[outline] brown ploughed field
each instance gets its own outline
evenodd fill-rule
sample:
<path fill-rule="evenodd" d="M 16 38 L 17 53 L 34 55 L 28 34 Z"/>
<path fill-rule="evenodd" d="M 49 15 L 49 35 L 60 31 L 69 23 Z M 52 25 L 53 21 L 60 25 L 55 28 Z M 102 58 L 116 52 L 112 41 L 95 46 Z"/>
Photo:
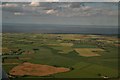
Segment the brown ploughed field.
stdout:
<path fill-rule="evenodd" d="M 12 71 L 8 72 L 11 74 L 9 75 L 20 76 L 28 75 L 31 76 L 45 76 L 57 73 L 66 72 L 71 70 L 69 68 L 59 67 L 55 67 L 47 65 L 35 64 L 30 63 L 26 62 L 17 66 L 10 70 Z"/>

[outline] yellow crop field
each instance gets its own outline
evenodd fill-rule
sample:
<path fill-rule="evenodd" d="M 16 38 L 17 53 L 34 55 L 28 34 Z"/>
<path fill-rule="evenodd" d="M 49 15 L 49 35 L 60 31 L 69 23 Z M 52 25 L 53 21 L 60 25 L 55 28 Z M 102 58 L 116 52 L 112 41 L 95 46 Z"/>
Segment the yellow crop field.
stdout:
<path fill-rule="evenodd" d="M 96 53 L 96 52 L 103 51 L 105 50 L 98 48 L 76 48 L 75 51 L 79 53 L 80 56 L 90 57 L 95 56 L 99 56 L 101 55 Z"/>
<path fill-rule="evenodd" d="M 60 43 L 61 46 L 71 46 L 69 47 L 73 46 L 73 43 Z"/>

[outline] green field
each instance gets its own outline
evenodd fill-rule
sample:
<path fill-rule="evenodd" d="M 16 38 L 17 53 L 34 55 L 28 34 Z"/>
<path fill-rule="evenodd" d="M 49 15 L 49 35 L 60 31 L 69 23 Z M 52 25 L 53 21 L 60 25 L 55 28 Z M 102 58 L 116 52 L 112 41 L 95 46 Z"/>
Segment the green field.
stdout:
<path fill-rule="evenodd" d="M 118 50 L 119 46 L 115 46 L 119 44 L 118 42 L 117 44 L 118 38 L 114 36 L 95 35 L 98 37 L 94 37 L 94 35 L 89 35 L 75 34 L 38 34 L 18 33 L 5 33 L 4 32 L 2 40 L 3 42 L 2 48 L 3 46 L 3 53 L 2 51 L 3 57 L 3 68 L 6 72 L 7 73 L 14 67 L 25 62 L 28 62 L 38 64 L 43 64 L 60 67 L 72 68 L 72 70 L 68 72 L 62 73 L 54 74 L 51 76 L 47 76 L 53 78 L 104 78 L 101 76 L 106 76 L 110 78 L 114 78 L 118 77 Z M 36 76 L 25 76 L 21 78 L 25 78 L 30 77 L 34 77 Z M 37 78 L 46 78 L 46 76 L 39 76 L 41 77 L 35 77 Z M 100 56 L 94 56 L 94 54 L 98 54 Z M 91 56 L 83 56 L 85 55 L 93 55 Z"/>

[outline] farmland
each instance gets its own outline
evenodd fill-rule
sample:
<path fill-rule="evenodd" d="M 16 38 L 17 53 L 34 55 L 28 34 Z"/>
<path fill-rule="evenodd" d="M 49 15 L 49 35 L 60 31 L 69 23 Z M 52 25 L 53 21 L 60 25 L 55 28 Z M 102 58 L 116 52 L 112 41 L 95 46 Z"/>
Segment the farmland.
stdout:
<path fill-rule="evenodd" d="M 16 78 L 30 78 L 28 77 L 37 78 L 49 78 L 47 77 L 54 78 L 52 77 L 57 78 L 104 78 L 101 76 L 106 76 L 110 78 L 113 78 L 118 77 L 118 52 L 119 44 L 118 39 L 116 36 L 96 35 L 75 34 L 44 34 L 20 33 L 4 33 L 2 37 L 3 40 L 2 49 L 3 68 L 9 76 L 12 76 L 13 79 L 16 80 Z M 58 73 L 49 75 L 39 76 L 34 75 L 30 75 L 30 71 L 28 75 L 18 76 L 20 75 L 10 75 L 10 72 L 15 68 L 20 66 L 18 65 L 22 65 L 26 63 L 38 65 L 46 65 L 51 66 L 55 68 L 63 67 L 71 70 L 67 72 Z"/>

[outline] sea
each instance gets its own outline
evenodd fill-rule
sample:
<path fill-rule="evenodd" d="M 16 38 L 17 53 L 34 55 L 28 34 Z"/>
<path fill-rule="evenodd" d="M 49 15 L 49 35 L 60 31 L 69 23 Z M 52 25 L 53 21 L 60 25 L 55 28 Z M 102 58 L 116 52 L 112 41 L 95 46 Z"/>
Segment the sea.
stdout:
<path fill-rule="evenodd" d="M 119 32 L 119 30 L 118 26 L 109 26 L 93 25 L 69 25 L 65 24 L 67 25 L 55 24 L 29 24 L 13 23 L 3 23 L 2 26 L 2 32 L 5 33 L 56 33 L 57 35 L 57 33 L 61 34 L 59 33 L 64 34 L 62 33 L 67 34 L 119 34 L 118 30 Z"/>

